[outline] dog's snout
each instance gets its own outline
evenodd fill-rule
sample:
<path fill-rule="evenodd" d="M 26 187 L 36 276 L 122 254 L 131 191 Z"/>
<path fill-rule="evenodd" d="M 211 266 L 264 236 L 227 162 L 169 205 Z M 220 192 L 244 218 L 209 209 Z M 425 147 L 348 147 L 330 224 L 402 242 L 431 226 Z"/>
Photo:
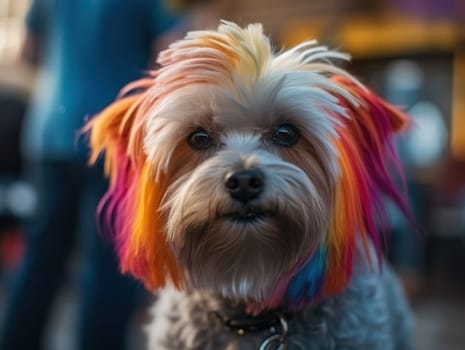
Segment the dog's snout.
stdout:
<path fill-rule="evenodd" d="M 227 190 L 234 199 L 244 202 L 246 202 L 255 198 L 258 197 L 263 190 L 264 186 L 264 175 L 261 170 L 255 169 L 244 169 L 232 173 L 227 176 L 225 180 L 225 186 Z"/>

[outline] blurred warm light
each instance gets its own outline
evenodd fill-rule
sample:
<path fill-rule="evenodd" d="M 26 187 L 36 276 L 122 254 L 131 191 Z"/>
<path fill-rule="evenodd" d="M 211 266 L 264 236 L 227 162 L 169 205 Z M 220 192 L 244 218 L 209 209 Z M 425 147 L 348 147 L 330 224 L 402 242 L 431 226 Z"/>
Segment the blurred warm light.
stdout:
<path fill-rule="evenodd" d="M 29 0 L 0 0 L 0 63 L 9 63 L 13 62 L 17 59 L 24 32 L 24 15 L 29 3 Z"/>
<path fill-rule="evenodd" d="M 458 159 L 465 160 L 465 50 L 456 53 L 454 61 L 453 78 L 453 87 L 452 110 L 451 133 L 451 147 L 454 157 Z"/>
<path fill-rule="evenodd" d="M 352 19 L 345 24 L 341 34 L 340 40 L 346 49 L 354 55 L 359 57 L 368 56 L 392 55 L 394 53 L 409 53 L 431 51 L 446 51 L 453 47 L 458 40 L 455 28 L 450 22 L 444 21 L 424 21 L 396 15 L 387 15 L 389 16 L 378 18 L 374 17 L 370 18 Z"/>
<path fill-rule="evenodd" d="M 323 18 L 317 18 L 307 21 L 298 21 L 289 24 L 283 32 L 282 38 L 287 47 L 311 38 L 322 38 L 337 46 L 344 51 L 349 52 L 356 58 L 391 56 L 408 53 L 409 54 L 427 52 L 439 52 L 450 51 L 460 40 L 465 31 L 465 27 L 461 29 L 452 22 L 445 20 L 423 20 L 419 18 L 406 17 L 400 14 L 388 13 L 358 16 L 351 16 L 329 23 Z"/>

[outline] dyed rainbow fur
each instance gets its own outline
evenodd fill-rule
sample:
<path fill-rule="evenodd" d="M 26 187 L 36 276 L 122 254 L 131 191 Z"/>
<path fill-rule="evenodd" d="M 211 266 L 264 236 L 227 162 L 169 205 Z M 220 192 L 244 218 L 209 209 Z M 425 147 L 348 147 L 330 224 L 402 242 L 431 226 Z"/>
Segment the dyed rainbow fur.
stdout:
<path fill-rule="evenodd" d="M 159 56 L 160 69 L 126 87 L 119 99 L 88 124 L 92 154 L 91 162 L 95 162 L 101 153 L 105 152 L 105 168 L 112 185 L 101 203 L 102 226 L 114 239 L 123 273 L 128 273 L 143 281 L 148 290 L 156 290 L 170 284 L 181 290 L 186 286 L 186 272 L 179 264 L 173 248 L 176 244 L 167 219 L 165 195 L 176 186 L 175 175 L 192 159 L 202 163 L 183 141 L 168 149 L 163 148 L 176 135 L 185 140 L 182 129 L 184 121 L 164 116 L 170 108 L 181 114 L 187 113 L 190 105 L 182 106 L 181 100 L 204 88 L 203 99 L 210 93 L 218 99 L 211 87 L 225 90 L 240 108 L 252 110 L 253 99 L 246 94 L 259 95 L 263 80 L 267 82 L 269 104 L 273 105 L 274 99 L 289 92 L 289 100 L 296 99 L 293 111 L 306 116 L 309 125 L 302 126 L 323 166 L 331 197 L 326 200 L 333 206 L 324 213 L 329 219 L 321 224 L 325 229 L 318 244 L 282 275 L 267 295 L 245 300 L 250 312 L 285 306 L 296 309 L 317 303 L 344 290 L 351 280 L 356 261 L 368 256 L 374 270 L 381 260 L 382 235 L 378 232 L 387 217 L 385 205 L 387 199 L 392 200 L 408 216 L 408 209 L 392 178 L 394 172 L 402 178 L 401 167 L 394 148 L 392 135 L 406 126 L 408 119 L 403 113 L 386 103 L 346 72 L 328 63 L 332 59 L 348 59 L 347 55 L 307 42 L 287 51 L 274 53 L 259 24 L 242 29 L 229 22 L 223 22 L 216 31 L 190 32 L 186 38 L 173 44 Z M 284 157 L 292 162 L 299 156 L 290 152 Z M 377 254 L 367 254 L 373 245 Z"/>
<path fill-rule="evenodd" d="M 390 170 L 401 170 L 392 142 L 392 133 L 405 125 L 406 117 L 345 75 L 339 77 L 334 67 L 312 62 L 318 57 L 330 58 L 332 53 L 317 47 L 299 67 L 303 70 L 333 72 L 332 82 L 342 87 L 350 96 L 337 96 L 342 107 L 341 114 L 332 113 L 337 136 L 333 136 L 331 141 L 338 152 L 340 175 L 336 196 L 335 210 L 327 240 L 319 250 L 315 259 L 321 267 L 312 271 L 303 266 L 293 273 L 287 296 L 294 302 L 301 298 L 312 299 L 320 288 L 314 285 L 322 284 L 325 295 L 340 291 L 350 278 L 355 251 L 356 236 L 359 232 L 363 240 L 370 239 L 380 251 L 380 238 L 375 221 L 377 217 L 385 217 L 384 201 L 379 190 L 391 198 L 407 213 L 407 208 L 391 179 Z M 156 209 L 161 201 L 161 188 L 166 187 L 162 174 L 156 182 L 150 176 L 151 167 L 142 149 L 142 141 L 146 119 L 152 105 L 161 95 L 175 91 L 176 86 L 192 82 L 178 78 L 162 91 L 156 86 L 157 76 L 168 73 L 163 68 L 158 72 L 152 72 L 153 78 L 144 79 L 128 87 L 127 92 L 136 91 L 136 93 L 123 98 L 104 111 L 98 118 L 91 122 L 92 133 L 93 163 L 102 151 L 106 152 L 106 170 L 111 179 L 111 187 L 101 204 L 100 210 L 105 216 L 105 225 L 111 228 L 120 258 L 122 272 L 132 274 L 143 281 L 148 288 L 153 290 L 164 286 L 168 277 L 177 286 L 182 286 L 182 280 L 174 258 L 167 245 Z M 160 64 L 179 65 L 188 59 L 182 54 L 201 45 L 215 49 L 221 49 L 220 42 L 216 35 L 208 32 L 190 34 L 194 39 L 174 44 L 160 59 Z M 165 62 L 164 57 L 176 54 L 180 62 Z M 184 63 L 186 71 L 178 70 L 179 77 L 189 72 L 189 65 Z M 281 300 L 273 297 L 273 304 L 279 304 Z M 205 62 L 213 64 L 213 59 L 204 58 Z M 156 218 L 144 214 L 152 211 Z M 322 272 L 327 274 L 323 281 Z M 298 56 L 306 56 L 305 51 Z M 212 69 L 206 65 L 204 69 Z"/>

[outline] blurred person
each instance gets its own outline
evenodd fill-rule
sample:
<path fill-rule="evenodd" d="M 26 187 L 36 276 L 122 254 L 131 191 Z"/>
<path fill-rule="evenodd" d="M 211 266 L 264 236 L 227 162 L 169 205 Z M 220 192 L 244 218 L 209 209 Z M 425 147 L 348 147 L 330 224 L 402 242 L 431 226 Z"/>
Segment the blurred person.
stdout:
<path fill-rule="evenodd" d="M 27 33 L 23 53 L 24 58 L 33 63 L 40 64 L 40 72 L 23 134 L 23 151 L 27 163 L 28 175 L 37 188 L 39 198 L 38 209 L 33 218 L 25 223 L 26 252 L 18 272 L 13 280 L 8 298 L 0 338 L 0 350 L 42 349 L 44 343 L 44 332 L 54 300 L 65 277 L 72 252 L 77 246 L 82 255 L 81 261 L 79 316 L 77 335 L 78 349 L 88 350 L 123 349 L 130 319 L 140 299 L 142 288 L 129 278 L 120 274 L 112 248 L 104 242 L 96 227 L 95 214 L 97 204 L 108 186 L 101 176 L 101 170 L 86 167 L 87 151 L 85 138 L 79 138 L 78 132 L 87 118 L 95 114 L 112 101 L 125 84 L 141 76 L 153 57 L 154 42 L 175 22 L 174 16 L 165 15 L 160 1 L 152 0 L 33 0 L 26 18 Z"/>

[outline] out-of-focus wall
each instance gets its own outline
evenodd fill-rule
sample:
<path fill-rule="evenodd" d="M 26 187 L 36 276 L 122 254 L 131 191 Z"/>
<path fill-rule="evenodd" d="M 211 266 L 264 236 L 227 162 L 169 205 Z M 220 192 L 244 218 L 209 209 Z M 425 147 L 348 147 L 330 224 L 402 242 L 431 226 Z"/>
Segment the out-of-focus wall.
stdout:
<path fill-rule="evenodd" d="M 370 13 L 380 8 L 380 2 L 377 0 L 347 0 L 343 1 L 337 0 L 290 0 L 286 1 L 278 0 L 236 0 L 234 7 L 234 11 L 230 14 L 233 19 L 243 24 L 254 22 L 260 22 L 264 25 L 266 32 L 270 33 L 273 37 L 274 41 L 282 41 L 282 36 L 290 34 L 295 24 L 303 24 L 310 29 L 314 26 L 314 22 L 323 19 L 329 25 L 333 25 L 337 27 L 337 23 L 340 18 L 353 14 Z"/>

